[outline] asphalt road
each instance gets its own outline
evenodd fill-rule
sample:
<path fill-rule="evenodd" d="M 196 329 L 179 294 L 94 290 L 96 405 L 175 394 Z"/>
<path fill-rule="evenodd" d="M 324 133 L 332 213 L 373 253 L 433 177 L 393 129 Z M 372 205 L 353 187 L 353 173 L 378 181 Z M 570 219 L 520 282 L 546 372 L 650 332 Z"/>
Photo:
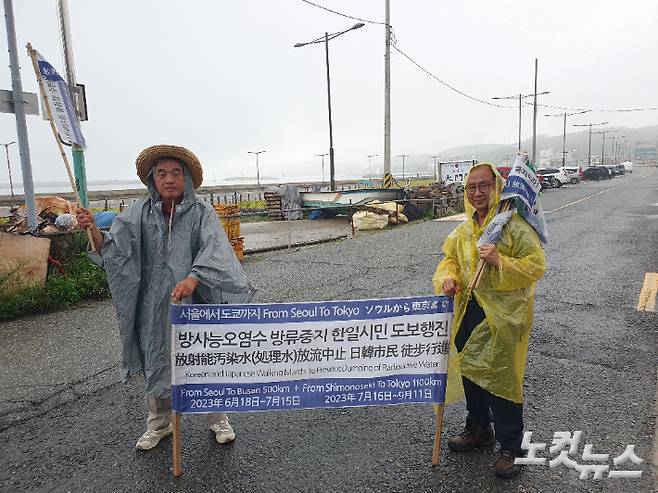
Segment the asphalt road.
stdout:
<path fill-rule="evenodd" d="M 538 287 L 535 323 L 531 341 L 526 382 L 525 422 L 535 441 L 551 442 L 554 431 L 583 431 L 579 454 L 587 442 L 593 444 L 595 453 L 610 453 L 610 462 L 632 443 L 643 464 L 625 468 L 643 471 L 641 479 L 578 480 L 578 473 L 565 467 L 528 466 L 516 481 L 495 479 L 490 468 L 496 454 L 490 449 L 463 455 L 449 452 L 444 441 L 462 428 L 465 414 L 463 403 L 448 407 L 444 418 L 443 451 L 439 467 L 430 467 L 434 415 L 430 406 L 412 405 L 342 410 L 322 410 L 233 415 L 232 421 L 239 436 L 233 445 L 218 446 L 201 416 L 184 416 L 184 476 L 172 478 L 170 440 L 148 453 L 138 453 L 133 446 L 143 429 L 142 383 L 138 378 L 125 385 L 116 382 L 117 341 L 113 310 L 108 302 L 81 304 L 77 309 L 0 324 L 0 444 L 0 491 L 186 491 L 313 492 L 392 491 L 513 491 L 534 492 L 575 491 L 653 491 L 658 473 L 649 466 L 656 453 L 656 389 L 658 357 L 658 314 L 635 311 L 645 272 L 658 272 L 658 171 L 641 168 L 626 177 L 551 190 L 542 195 L 552 239 L 546 250 L 550 268 Z M 258 301 L 328 300 L 431 294 L 431 277 L 440 257 L 441 242 L 456 224 L 428 221 L 323 245 L 250 257 L 244 266 L 259 289 Z"/>

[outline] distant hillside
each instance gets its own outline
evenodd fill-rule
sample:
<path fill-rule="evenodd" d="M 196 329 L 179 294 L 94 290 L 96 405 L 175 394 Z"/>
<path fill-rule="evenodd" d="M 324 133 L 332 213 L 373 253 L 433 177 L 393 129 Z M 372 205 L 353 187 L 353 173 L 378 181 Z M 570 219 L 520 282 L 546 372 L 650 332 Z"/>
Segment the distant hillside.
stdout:
<path fill-rule="evenodd" d="M 514 156 L 517 151 L 517 145 L 491 144 L 481 144 L 457 147 L 448 149 L 441 152 L 441 160 L 462 159 L 470 159 L 475 158 L 481 161 L 492 161 L 497 164 L 505 162 L 507 156 Z M 612 137 L 624 136 L 628 143 L 628 149 L 632 154 L 636 142 L 643 142 L 650 141 L 658 144 L 658 125 L 637 128 L 619 127 L 605 127 L 606 130 L 616 130 L 616 132 L 607 134 L 605 148 L 606 156 L 610 156 L 612 152 Z M 582 159 L 587 157 L 588 147 L 588 130 L 572 133 L 567 133 L 566 142 L 566 150 L 571 151 L 576 150 L 575 155 Z M 562 150 L 562 135 L 551 136 L 545 135 L 537 135 L 537 152 L 543 149 L 553 149 L 554 156 L 560 158 Z M 600 156 L 601 150 L 602 136 L 593 132 L 592 139 L 592 156 Z M 532 139 L 522 140 L 522 150 L 532 152 Z"/>

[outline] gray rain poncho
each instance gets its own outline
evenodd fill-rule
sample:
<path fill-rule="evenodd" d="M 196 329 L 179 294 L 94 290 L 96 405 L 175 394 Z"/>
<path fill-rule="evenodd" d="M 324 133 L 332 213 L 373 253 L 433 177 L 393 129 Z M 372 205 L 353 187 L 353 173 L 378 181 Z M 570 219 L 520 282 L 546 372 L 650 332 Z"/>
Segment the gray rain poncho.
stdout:
<path fill-rule="evenodd" d="M 154 184 L 152 172 L 148 176 L 149 197 L 142 199 L 115 219 L 109 232 L 105 234 L 100 256 L 92 253 L 92 259 L 106 271 L 119 326 L 122 349 L 121 376 L 125 382 L 131 373 L 143 371 L 146 379 L 146 397 L 170 398 L 170 303 L 172 291 L 176 284 L 189 276 L 199 280 L 199 285 L 193 294 L 181 303 L 245 303 L 252 299 L 254 291 L 234 253 L 216 214 L 212 208 L 197 198 L 189 172 L 185 166 L 185 192 L 181 203 L 175 206 L 171 229 L 162 211 L 162 202 Z"/>

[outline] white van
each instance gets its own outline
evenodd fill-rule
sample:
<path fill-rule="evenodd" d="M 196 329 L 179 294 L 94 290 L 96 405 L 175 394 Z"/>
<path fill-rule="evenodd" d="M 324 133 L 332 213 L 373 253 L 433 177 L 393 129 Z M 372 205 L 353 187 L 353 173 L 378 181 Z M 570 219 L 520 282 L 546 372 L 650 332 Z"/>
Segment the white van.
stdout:
<path fill-rule="evenodd" d="M 633 171 L 633 165 L 632 161 L 627 161 L 623 163 L 621 164 L 623 164 L 625 168 L 627 173 L 632 173 Z"/>

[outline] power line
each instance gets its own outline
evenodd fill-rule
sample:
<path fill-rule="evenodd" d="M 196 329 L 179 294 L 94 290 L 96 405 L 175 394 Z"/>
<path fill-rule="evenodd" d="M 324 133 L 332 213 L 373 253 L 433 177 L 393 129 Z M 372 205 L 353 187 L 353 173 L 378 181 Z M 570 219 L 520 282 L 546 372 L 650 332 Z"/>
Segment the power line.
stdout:
<path fill-rule="evenodd" d="M 435 75 L 397 47 L 395 33 L 391 32 L 391 47 L 401 54 L 422 71 L 446 87 L 460 95 L 474 101 L 482 103 L 492 107 L 507 109 L 516 108 L 513 106 L 507 106 L 494 103 L 478 98 L 458 89 Z M 658 107 L 636 108 L 605 109 L 576 108 L 536 103 L 538 106 L 566 111 L 585 112 L 602 112 L 606 113 L 627 112 L 654 111 L 658 110 Z M 362 22 L 378 25 L 386 25 L 386 23 L 352 16 L 333 10 L 309 0 L 301 0 L 302 2 L 315 7 L 343 17 Z M 526 102 L 526 106 L 534 104 Z"/>
<path fill-rule="evenodd" d="M 458 89 L 446 82 L 441 79 L 432 73 L 401 50 L 395 45 L 391 45 L 394 49 L 406 58 L 417 67 L 425 73 L 446 87 L 459 94 L 469 99 L 494 107 L 507 109 L 510 108 L 516 108 L 513 106 L 502 105 L 483 100 L 478 98 L 470 95 Z"/>
<path fill-rule="evenodd" d="M 379 25 L 386 25 L 386 22 L 379 22 L 348 15 L 328 8 L 324 6 L 315 3 L 308 0 L 301 0 L 302 2 L 329 12 L 343 17 L 362 22 L 367 23 Z"/>
<path fill-rule="evenodd" d="M 630 112 L 649 111 L 653 111 L 658 110 L 658 107 L 636 108 L 609 109 L 599 109 L 577 108 L 573 108 L 553 105 L 541 104 L 536 105 L 548 108 L 564 110 L 564 111 L 589 112 L 605 112 L 609 113 L 620 112 Z M 533 104 L 531 103 L 524 103 L 527 104 Z"/>

